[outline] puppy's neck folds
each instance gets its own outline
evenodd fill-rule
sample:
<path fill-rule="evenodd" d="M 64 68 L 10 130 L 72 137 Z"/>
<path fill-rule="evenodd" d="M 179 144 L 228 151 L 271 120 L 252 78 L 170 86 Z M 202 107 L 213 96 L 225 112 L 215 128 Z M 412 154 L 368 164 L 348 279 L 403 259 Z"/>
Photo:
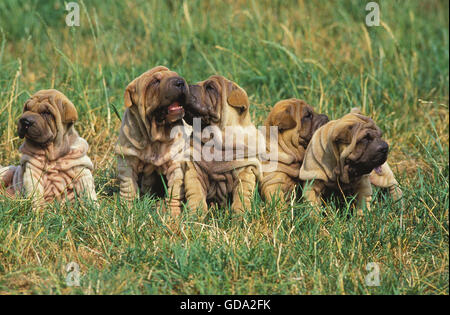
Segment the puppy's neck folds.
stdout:
<path fill-rule="evenodd" d="M 66 133 L 58 137 L 53 141 L 45 147 L 40 146 L 28 140 L 25 141 L 19 149 L 21 153 L 37 155 L 41 156 L 45 156 L 48 161 L 53 161 L 57 160 L 66 155 L 70 152 L 72 145 L 78 140 L 79 136 L 72 126 Z"/>

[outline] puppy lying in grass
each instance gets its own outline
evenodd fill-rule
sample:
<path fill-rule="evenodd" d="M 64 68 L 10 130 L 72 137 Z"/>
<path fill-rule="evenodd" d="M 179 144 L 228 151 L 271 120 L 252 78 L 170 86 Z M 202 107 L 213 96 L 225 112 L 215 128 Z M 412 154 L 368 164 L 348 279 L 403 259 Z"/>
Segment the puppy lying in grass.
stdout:
<path fill-rule="evenodd" d="M 370 118 L 362 115 L 359 110 L 355 109 L 352 112 L 337 120 L 331 121 L 318 129 L 314 134 L 306 150 L 305 157 L 299 173 L 300 180 L 304 181 L 303 196 L 317 208 L 321 201 L 321 197 L 327 192 L 333 192 L 338 195 L 352 195 L 356 194 L 358 214 L 362 216 L 364 204 L 369 211 L 372 194 L 371 177 L 375 185 L 389 188 L 395 199 L 400 199 L 401 191 L 386 161 L 388 156 L 389 145 L 382 139 L 382 132 Z M 313 181 L 313 184 L 305 181 Z M 371 176 L 372 171 L 376 173 Z"/>
<path fill-rule="evenodd" d="M 4 192 L 11 197 L 20 194 L 27 198 L 32 198 L 34 207 L 56 200 L 73 200 L 75 195 L 86 196 L 93 201 L 97 199 L 94 182 L 92 175 L 93 165 L 90 159 L 87 155 L 88 145 L 86 141 L 80 137 L 74 128 L 74 123 L 78 118 L 77 110 L 70 100 L 61 92 L 52 89 L 37 91 L 24 105 L 23 113 L 20 117 L 17 126 L 19 137 L 26 139 L 19 149 L 22 154 L 19 166 L 0 167 L 0 186 L 4 187 Z"/>

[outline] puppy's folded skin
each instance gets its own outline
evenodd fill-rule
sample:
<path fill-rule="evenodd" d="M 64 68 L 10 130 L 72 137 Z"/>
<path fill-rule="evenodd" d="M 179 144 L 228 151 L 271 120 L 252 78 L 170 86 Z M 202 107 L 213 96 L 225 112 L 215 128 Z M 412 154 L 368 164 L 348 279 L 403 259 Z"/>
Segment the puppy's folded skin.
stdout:
<path fill-rule="evenodd" d="M 191 145 L 193 154 L 186 164 L 185 183 L 186 199 L 190 208 L 200 208 L 207 210 L 207 201 L 217 202 L 224 207 L 230 195 L 232 200 L 231 208 L 237 213 L 250 209 L 252 196 L 261 174 L 261 165 L 256 153 L 257 149 L 247 139 L 257 139 L 257 131 L 250 118 L 249 111 L 249 102 L 246 92 L 235 83 L 220 76 L 213 76 L 208 79 L 195 85 L 190 86 L 191 100 L 187 105 L 187 121 L 191 124 L 194 117 L 201 117 L 202 127 L 216 128 L 223 135 L 229 133 L 240 134 L 241 130 L 247 136 L 243 138 L 235 137 L 230 145 L 225 138 L 218 137 L 213 138 L 198 136 L 194 132 Z M 205 152 L 205 147 L 211 141 L 215 142 L 209 155 L 223 157 L 208 162 L 200 152 Z M 242 147 L 243 151 L 235 150 Z"/>
<path fill-rule="evenodd" d="M 250 201 L 255 189 L 256 182 L 260 179 L 261 169 L 260 162 L 255 155 L 250 154 L 245 154 L 241 159 L 230 161 L 212 161 L 208 162 L 204 160 L 196 161 L 191 160 L 186 163 L 185 185 L 186 189 L 186 198 L 190 206 L 200 205 L 203 209 L 207 209 L 207 200 L 214 201 L 222 205 L 225 205 L 230 194 L 232 195 L 232 209 L 237 212 L 242 212 L 246 209 L 250 208 Z M 233 154 L 233 149 L 228 150 L 223 148 L 219 151 L 221 156 L 225 156 L 228 154 Z"/>
<path fill-rule="evenodd" d="M 161 174 L 166 177 L 169 194 L 168 206 L 173 211 L 172 215 L 178 215 L 180 210 L 181 202 L 184 196 L 183 183 L 184 176 L 182 168 L 182 162 L 174 159 L 176 151 L 181 153 L 185 145 L 185 141 L 183 136 L 179 134 L 173 139 L 155 125 L 151 128 L 152 140 L 158 139 L 158 141 L 144 141 L 146 137 L 141 134 L 137 137 L 136 130 L 137 127 L 144 127 L 141 120 L 136 115 L 135 109 L 131 108 L 124 116 L 118 143 L 115 150 L 118 158 L 118 178 L 120 182 L 120 196 L 126 200 L 131 200 L 136 198 L 138 191 L 147 192 L 152 192 L 153 184 L 148 184 L 145 190 L 143 186 L 138 186 L 138 177 L 141 176 L 143 182 L 150 180 L 152 173 Z"/>
<path fill-rule="evenodd" d="M 115 148 L 118 161 L 118 177 L 120 184 L 120 194 L 123 199 L 130 201 L 137 197 L 138 191 L 142 193 L 155 193 L 162 196 L 164 192 L 163 184 L 160 179 L 161 174 L 167 183 L 168 197 L 167 204 L 172 216 L 180 215 L 181 203 L 184 197 L 184 190 L 183 183 L 184 179 L 183 166 L 180 157 L 185 146 L 185 139 L 182 132 L 173 133 L 173 128 L 182 124 L 182 118 L 184 114 L 183 106 L 188 92 L 188 87 L 184 79 L 174 72 L 165 67 L 159 66 L 144 73 L 132 81 L 126 88 L 124 99 L 126 108 L 121 127 L 118 141 Z"/>
<path fill-rule="evenodd" d="M 381 132 L 371 119 L 353 111 L 340 119 L 329 122 L 317 130 L 313 136 L 306 151 L 304 161 L 299 173 L 299 178 L 303 181 L 313 181 L 313 183 L 305 183 L 303 194 L 306 199 L 316 206 L 320 204 L 321 196 L 327 188 L 339 194 L 356 194 L 358 203 L 358 214 L 362 214 L 363 204 L 369 209 L 372 196 L 371 175 L 372 170 L 382 168 L 386 173 L 389 168 L 386 163 L 388 146 L 381 138 Z M 393 174 L 391 178 L 385 177 L 386 183 L 379 180 L 374 184 L 392 185 Z"/>
<path fill-rule="evenodd" d="M 266 146 L 269 151 L 276 140 L 277 152 L 277 160 L 263 163 L 263 170 L 268 163 L 277 163 L 277 170 L 265 172 L 261 182 L 261 189 L 262 195 L 266 200 L 270 200 L 276 193 L 280 192 L 279 198 L 283 201 L 285 196 L 293 190 L 296 184 L 300 184 L 299 175 L 299 171 L 302 164 L 306 148 L 313 134 L 317 129 L 328 121 L 328 116 L 321 114 L 317 114 L 312 107 L 302 100 L 293 98 L 277 102 L 269 114 L 265 122 L 266 130 Z M 271 126 L 278 126 L 278 136 L 277 140 L 271 139 L 270 135 L 268 131 Z"/>
<path fill-rule="evenodd" d="M 25 141 L 19 149 L 22 154 L 19 166 L 11 166 L 0 169 L 0 181 L 6 189 L 7 195 L 12 196 L 19 194 L 32 199 L 34 207 L 43 205 L 54 200 L 60 201 L 64 199 L 73 200 L 76 194 L 80 196 L 86 196 L 93 201 L 97 200 L 94 181 L 92 176 L 93 164 L 87 155 L 88 145 L 86 141 L 78 135 L 73 126 L 73 122 L 77 119 L 76 110 L 72 103 L 60 92 L 55 90 L 42 90 L 32 96 L 25 105 L 23 114 L 19 120 L 18 129 L 21 136 L 25 137 Z M 42 135 L 50 134 L 44 143 L 40 144 Z"/>

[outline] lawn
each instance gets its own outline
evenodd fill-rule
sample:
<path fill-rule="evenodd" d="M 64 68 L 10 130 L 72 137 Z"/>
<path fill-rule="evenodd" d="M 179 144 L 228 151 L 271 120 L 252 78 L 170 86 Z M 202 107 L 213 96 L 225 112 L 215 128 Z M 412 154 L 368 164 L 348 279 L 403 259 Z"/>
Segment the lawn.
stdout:
<path fill-rule="evenodd" d="M 379 1 L 381 21 L 379 26 L 366 27 L 366 1 L 99 1 L 77 1 L 80 9 L 80 26 L 68 27 L 65 22 L 67 12 L 63 1 L 1 0 L 0 8 L 0 165 L 18 164 L 20 140 L 16 132 L 16 123 L 26 99 L 39 89 L 55 88 L 66 94 L 78 108 L 80 116 L 75 128 L 90 144 L 90 156 L 94 162 L 99 206 L 81 204 L 56 204 L 33 212 L 26 200 L 12 201 L 0 196 L 0 294 L 445 294 L 449 294 L 449 1 Z M 192 82 L 203 80 L 213 74 L 221 74 L 238 83 L 250 95 L 252 119 L 256 125 L 262 124 L 271 107 L 280 99 L 294 97 L 301 98 L 332 119 L 339 118 L 353 107 L 358 107 L 377 122 L 391 147 L 389 161 L 404 191 L 403 208 L 377 189 L 371 212 L 362 219 L 349 214 L 348 209 L 330 203 L 327 216 L 319 223 L 308 217 L 309 206 L 300 200 L 282 209 L 275 201 L 264 203 L 256 193 L 251 210 L 238 220 L 231 220 L 230 209 L 211 209 L 205 214 L 187 210 L 177 223 L 158 208 L 156 198 L 145 196 L 130 207 L 121 204 L 117 196 L 116 164 L 113 152 L 124 108 L 123 97 L 125 87 L 134 77 L 157 65 L 165 65 Z M 366 285 L 367 264 L 373 262 L 379 266 L 379 286 Z M 80 269 L 80 286 L 71 286 L 65 279 L 75 271 L 66 272 L 69 262 L 76 262 Z"/>

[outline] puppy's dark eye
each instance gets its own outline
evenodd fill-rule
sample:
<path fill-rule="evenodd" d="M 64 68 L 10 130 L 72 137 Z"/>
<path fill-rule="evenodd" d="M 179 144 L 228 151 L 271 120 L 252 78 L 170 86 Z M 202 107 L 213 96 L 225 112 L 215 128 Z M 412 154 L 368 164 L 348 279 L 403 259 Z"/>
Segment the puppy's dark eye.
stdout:
<path fill-rule="evenodd" d="M 151 82 L 151 85 L 158 85 L 160 83 L 160 79 L 155 78 L 155 80 L 154 78 Z"/>
<path fill-rule="evenodd" d="M 360 142 L 365 143 L 372 141 L 372 136 L 370 134 L 366 134 L 360 141 Z"/>
<path fill-rule="evenodd" d="M 206 90 L 211 91 L 215 90 L 215 88 L 213 84 L 209 84 L 206 86 Z"/>
<path fill-rule="evenodd" d="M 304 119 L 311 119 L 313 115 L 312 114 L 311 112 L 307 112 L 304 116 Z"/>
<path fill-rule="evenodd" d="M 52 114 L 48 111 L 44 111 L 40 113 L 42 114 L 41 115 L 45 116 L 49 116 Z"/>

